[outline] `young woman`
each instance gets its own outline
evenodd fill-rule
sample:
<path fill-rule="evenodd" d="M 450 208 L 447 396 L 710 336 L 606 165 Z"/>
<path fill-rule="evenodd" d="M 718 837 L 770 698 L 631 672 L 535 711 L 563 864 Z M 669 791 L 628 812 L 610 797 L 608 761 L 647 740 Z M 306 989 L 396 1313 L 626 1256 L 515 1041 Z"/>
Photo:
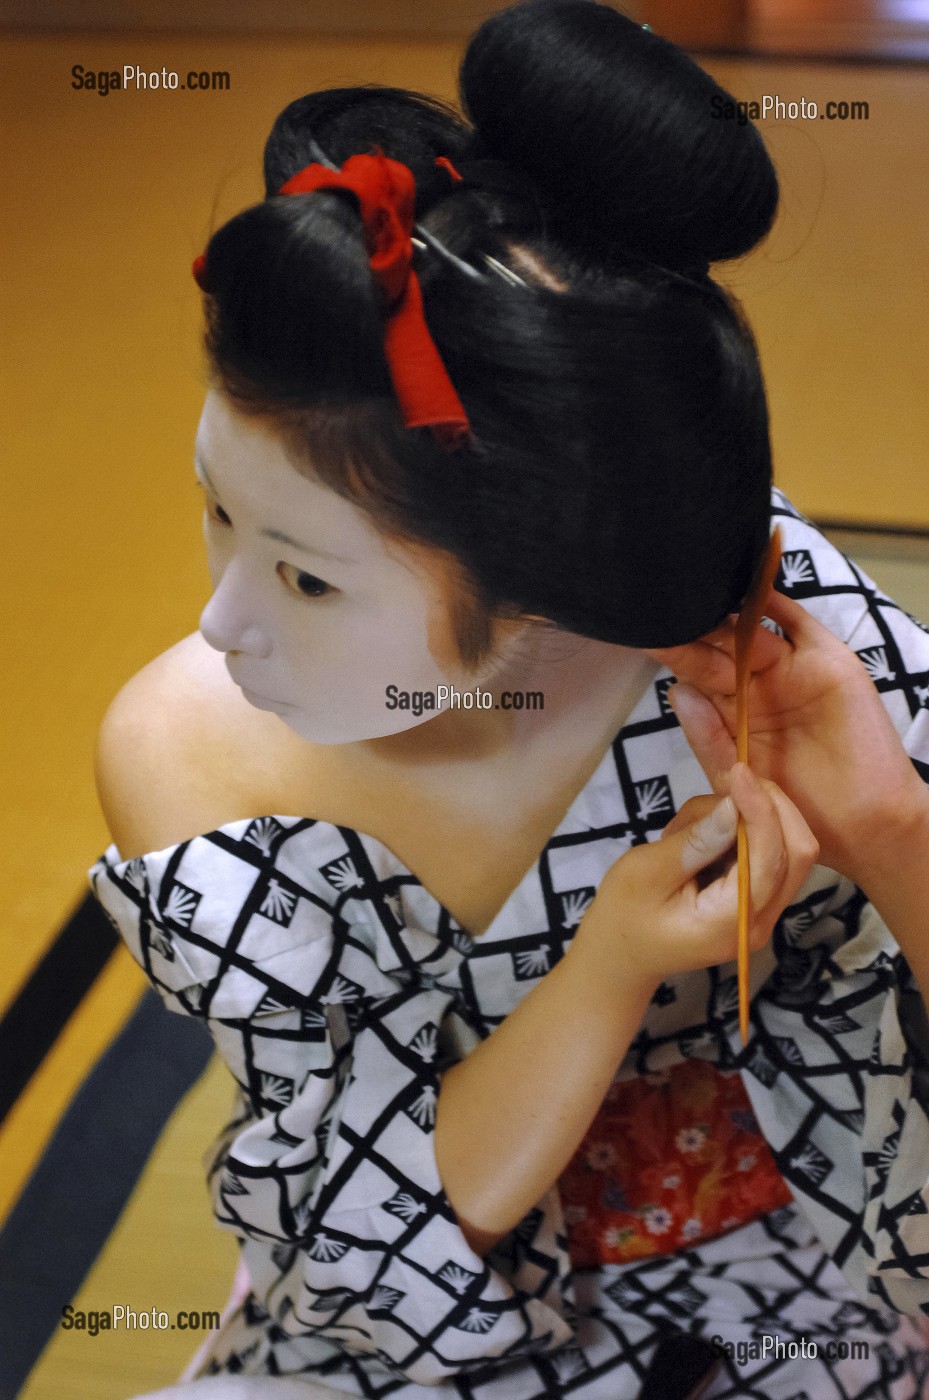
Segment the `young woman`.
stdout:
<path fill-rule="evenodd" d="M 211 1175 L 216 1218 L 242 1240 L 242 1293 L 189 1385 L 190 1396 L 550 1397 L 739 1396 L 922 1396 L 929 1306 L 929 1036 L 926 1032 L 929 638 L 775 492 L 785 563 L 752 652 L 752 772 L 733 761 L 733 623 L 767 541 L 772 512 L 765 394 L 751 333 L 707 265 L 748 251 L 771 227 L 778 185 L 756 130 L 712 119 L 715 83 L 672 45 L 591 0 L 534 0 L 492 16 L 471 41 L 460 74 L 466 122 L 433 100 L 383 87 L 319 92 L 288 106 L 266 147 L 267 199 L 221 227 L 194 268 L 205 296 L 212 375 L 196 449 L 213 592 L 196 633 L 148 666 L 117 697 L 101 729 L 98 783 L 115 843 L 90 872 L 98 896 L 171 1009 L 205 1018 L 240 1088 L 240 1111 L 217 1144 Z M 749 832 L 753 908 L 751 1036 L 740 1044 L 735 984 L 737 811 Z"/>

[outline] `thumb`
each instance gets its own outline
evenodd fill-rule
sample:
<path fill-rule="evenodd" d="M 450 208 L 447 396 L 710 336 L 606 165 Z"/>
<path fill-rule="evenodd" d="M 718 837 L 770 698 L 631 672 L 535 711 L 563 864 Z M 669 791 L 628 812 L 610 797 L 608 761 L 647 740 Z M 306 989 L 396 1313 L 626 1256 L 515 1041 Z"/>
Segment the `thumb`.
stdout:
<path fill-rule="evenodd" d="M 731 798 L 727 797 L 715 804 L 711 811 L 683 825 L 678 825 L 684 809 L 676 817 L 673 830 L 667 830 L 659 845 L 666 858 L 666 867 L 670 878 L 675 880 L 675 887 L 685 884 L 698 872 L 717 861 L 731 849 L 736 840 L 738 816 L 736 807 Z"/>

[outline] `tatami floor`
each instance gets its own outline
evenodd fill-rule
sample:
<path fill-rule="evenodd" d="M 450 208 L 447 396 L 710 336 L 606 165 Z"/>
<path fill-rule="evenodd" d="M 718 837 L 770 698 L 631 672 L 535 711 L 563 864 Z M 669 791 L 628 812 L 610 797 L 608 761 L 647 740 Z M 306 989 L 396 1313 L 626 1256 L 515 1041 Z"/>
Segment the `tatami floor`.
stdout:
<path fill-rule="evenodd" d="M 458 45 L 439 42 L 22 34 L 0 38 L 0 97 L 8 187 L 1 205 L 3 341 L 4 785 L 0 1012 L 9 1026 L 42 1022 L 42 1003 L 24 996 L 86 890 L 85 871 L 109 840 L 93 792 L 91 765 L 95 729 L 112 694 L 146 661 L 194 628 L 207 591 L 190 449 L 203 387 L 198 341 L 198 300 L 188 270 L 211 225 L 258 196 L 262 137 L 280 106 L 309 88 L 378 80 L 453 97 Z M 779 481 L 803 510 L 819 518 L 929 530 L 925 229 L 929 208 L 923 171 L 929 132 L 925 74 L 917 69 L 706 61 L 737 96 L 867 97 L 873 114 L 866 126 L 782 123 L 765 130 L 784 185 L 784 211 L 769 245 L 724 275 L 753 318 L 766 367 Z M 133 1119 L 120 1124 L 109 1157 L 92 1151 L 114 1068 L 106 1053 L 119 1044 L 148 1060 L 131 1070 L 164 1080 L 161 1031 L 129 956 L 100 944 L 86 995 L 48 1031 L 49 1048 L 0 1124 L 0 1219 L 9 1218 L 0 1268 L 2 1299 L 46 1298 L 61 1241 L 42 1227 L 50 1215 L 79 1224 L 101 1182 L 111 1190 L 114 1219 L 121 1201 L 115 1178 L 146 1136 Z M 140 1183 L 72 1300 L 77 1309 L 208 1310 L 222 1306 L 234 1263 L 233 1243 L 212 1229 L 199 1159 L 228 1108 L 228 1082 L 214 1065 L 197 1081 L 206 1051 L 191 1042 L 170 1070 L 178 1094 L 197 1080 L 160 1136 L 152 1118 L 145 1130 L 158 1142 Z M 57 1328 L 22 1393 L 29 1400 L 120 1400 L 177 1376 L 196 1341 L 181 1331 L 89 1335 Z M 841 541 L 910 611 L 929 619 L 929 546 L 919 539 L 854 533 Z M 96 94 L 71 88 L 72 65 L 109 71 L 130 61 L 148 68 L 228 70 L 232 87 L 225 93 Z M 81 944 L 48 972 L 64 1007 Z"/>

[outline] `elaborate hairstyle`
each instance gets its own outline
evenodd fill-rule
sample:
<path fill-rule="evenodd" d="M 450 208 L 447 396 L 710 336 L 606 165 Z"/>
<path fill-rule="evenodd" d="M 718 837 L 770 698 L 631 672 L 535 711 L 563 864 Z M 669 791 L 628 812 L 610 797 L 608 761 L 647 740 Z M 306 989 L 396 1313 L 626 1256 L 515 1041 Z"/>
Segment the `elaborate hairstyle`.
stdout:
<path fill-rule="evenodd" d="M 755 127 L 715 119 L 713 99 L 724 91 L 681 50 L 596 0 L 529 0 L 494 14 L 474 34 L 459 70 L 462 116 L 428 96 L 382 86 L 328 89 L 293 101 L 276 120 L 265 151 L 267 198 L 218 229 L 207 248 L 207 345 L 216 382 L 247 411 L 272 415 L 316 476 L 363 506 L 386 531 L 448 551 L 459 561 L 476 605 L 460 639 L 472 662 L 486 643 L 491 615 L 537 614 L 580 634 L 637 647 L 671 646 L 703 635 L 739 606 L 767 540 L 771 467 L 765 395 L 755 343 L 739 307 L 707 274 L 708 264 L 747 253 L 770 229 L 779 196 L 774 169 Z M 314 159 L 313 142 L 336 164 L 376 148 L 411 167 L 417 184 L 416 219 L 460 259 L 482 269 L 488 253 L 529 285 L 514 285 L 501 276 L 470 277 L 429 246 L 416 259 L 428 327 L 471 420 L 473 442 L 449 456 L 425 429 L 403 429 L 384 356 L 382 310 L 368 264 L 355 198 L 341 190 L 277 198 L 281 184 Z M 449 157 L 464 179 L 456 184 L 434 160 Z"/>

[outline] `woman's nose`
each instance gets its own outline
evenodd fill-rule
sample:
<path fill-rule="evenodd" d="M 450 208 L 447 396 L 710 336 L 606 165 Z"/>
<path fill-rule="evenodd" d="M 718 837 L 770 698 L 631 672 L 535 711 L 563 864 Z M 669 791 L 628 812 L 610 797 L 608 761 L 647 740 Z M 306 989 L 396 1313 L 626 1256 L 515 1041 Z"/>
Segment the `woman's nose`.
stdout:
<path fill-rule="evenodd" d="M 253 598 L 242 580 L 238 579 L 234 564 L 230 563 L 224 571 L 210 599 L 202 611 L 199 624 L 201 633 L 210 646 L 223 653 L 235 652 L 262 658 L 269 657 L 271 649 L 270 638 L 265 628 L 255 619 Z"/>

